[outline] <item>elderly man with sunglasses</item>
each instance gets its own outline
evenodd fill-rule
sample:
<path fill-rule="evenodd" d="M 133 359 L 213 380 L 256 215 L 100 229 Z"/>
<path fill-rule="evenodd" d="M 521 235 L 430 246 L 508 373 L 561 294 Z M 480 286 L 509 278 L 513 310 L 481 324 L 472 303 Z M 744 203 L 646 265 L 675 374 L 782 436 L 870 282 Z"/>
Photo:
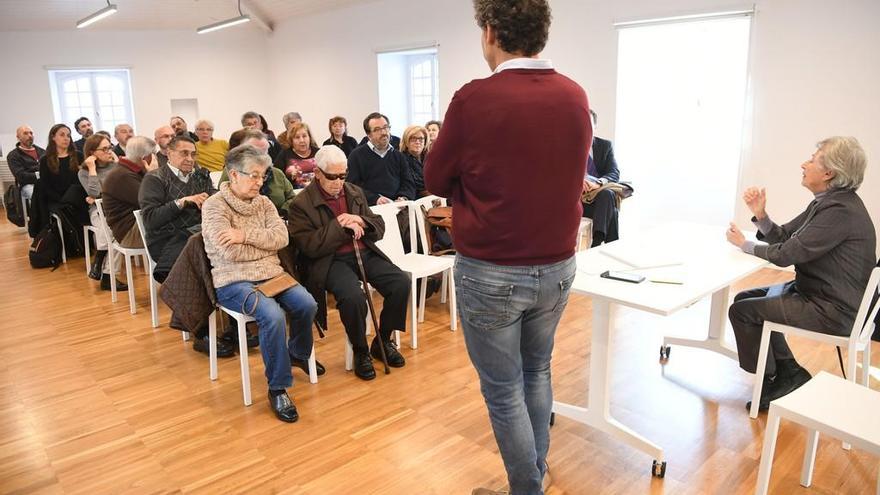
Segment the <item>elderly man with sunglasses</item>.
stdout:
<path fill-rule="evenodd" d="M 326 321 L 326 291 L 334 295 L 343 325 L 354 352 L 355 375 L 364 380 L 372 380 L 375 376 L 371 356 L 380 359 L 380 345 L 384 346 L 389 365 L 393 367 L 404 367 L 405 360 L 390 339 L 394 330 L 405 331 L 407 306 L 410 290 L 410 277 L 392 263 L 374 244 L 384 236 L 385 226 L 381 217 L 371 212 L 363 189 L 346 181 L 347 173 L 347 160 L 343 151 L 335 146 L 327 144 L 316 153 L 316 179 L 295 198 L 290 207 L 289 230 L 293 243 L 299 252 L 298 263 L 301 280 L 319 304 L 319 321 Z M 354 242 L 358 245 L 368 281 L 384 298 L 378 333 L 368 350 L 366 336 L 367 300 L 359 281 Z"/>

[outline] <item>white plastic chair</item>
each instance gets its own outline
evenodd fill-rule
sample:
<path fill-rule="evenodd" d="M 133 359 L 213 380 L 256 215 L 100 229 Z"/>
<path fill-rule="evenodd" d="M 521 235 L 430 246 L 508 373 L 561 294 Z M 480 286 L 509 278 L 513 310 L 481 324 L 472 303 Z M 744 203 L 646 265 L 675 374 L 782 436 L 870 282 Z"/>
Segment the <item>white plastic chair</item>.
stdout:
<path fill-rule="evenodd" d="M 431 249 L 428 245 L 428 241 L 426 221 L 422 206 L 427 210 L 433 207 L 435 200 L 439 201 L 439 206 L 447 206 L 447 199 L 434 195 L 430 195 L 413 201 L 413 209 L 415 218 L 416 230 L 418 234 L 418 239 L 424 253 L 429 253 Z M 442 284 L 440 294 L 441 297 L 440 302 L 445 304 L 447 299 L 449 276 L 445 271 L 442 278 Z M 419 315 L 419 322 L 424 321 L 424 311 L 422 310 Z M 448 257 L 454 260 L 455 254 L 445 254 L 444 257 Z"/>
<path fill-rule="evenodd" d="M 769 411 L 755 493 L 759 495 L 765 495 L 768 490 L 780 420 L 784 418 L 802 425 L 807 428 L 806 442 L 800 484 L 810 488 L 818 443 L 819 432 L 823 432 L 875 455 L 880 457 L 880 421 L 875 417 L 880 408 L 880 393 L 822 371 L 808 382 L 790 394 L 771 402 Z M 878 471 L 877 495 L 880 495 L 880 471 Z"/>
<path fill-rule="evenodd" d="M 576 245 L 576 251 L 590 248 L 592 244 L 592 226 L 593 222 L 592 219 L 585 217 L 581 217 Z M 586 238 L 586 242 L 584 242 L 585 236 Z"/>
<path fill-rule="evenodd" d="M 59 236 L 61 243 L 61 247 L 62 263 L 66 263 L 66 248 L 64 240 L 64 236 L 63 225 L 59 215 L 55 213 L 51 213 L 50 215 L 52 219 L 54 219 L 57 225 Z"/>
<path fill-rule="evenodd" d="M 219 182 L 222 176 L 223 171 L 222 170 L 220 171 L 213 171 L 209 173 L 214 189 L 217 189 L 219 185 Z"/>
<path fill-rule="evenodd" d="M 123 256 L 125 261 L 126 269 L 130 310 L 130 314 L 136 314 L 136 310 L 133 281 L 132 266 L 132 257 L 141 256 L 146 255 L 146 248 L 130 248 L 122 247 L 113 237 L 112 232 L 108 227 L 103 209 L 103 200 L 98 198 L 95 202 L 100 221 L 100 227 L 103 231 L 108 243 L 108 251 L 110 272 L 111 294 L 112 303 L 117 301 L 117 296 L 114 251 Z"/>
<path fill-rule="evenodd" d="M 372 211 L 383 218 L 385 225 L 385 233 L 382 239 L 376 243 L 377 247 L 401 270 L 409 273 L 411 277 L 410 317 L 411 323 L 411 348 L 416 349 L 418 344 L 417 335 L 417 321 L 423 321 L 426 295 L 427 277 L 444 272 L 449 281 L 448 286 L 450 317 L 450 330 L 455 331 L 457 327 L 456 310 L 456 301 L 452 271 L 455 260 L 451 258 L 404 252 L 400 231 L 397 221 L 398 211 L 403 208 L 408 208 L 409 222 L 411 234 L 412 246 L 415 246 L 415 213 L 412 202 L 395 202 L 371 207 Z M 421 309 L 417 309 L 416 292 L 418 278 L 422 280 L 420 297 Z"/>
<path fill-rule="evenodd" d="M 874 320 L 880 306 L 880 302 L 870 309 L 873 297 L 877 290 L 880 279 L 880 267 L 876 267 L 872 271 L 849 336 L 830 335 L 766 321 L 764 325 L 760 345 L 750 413 L 751 418 L 757 417 L 767 358 L 770 334 L 776 332 L 801 337 L 828 344 L 847 348 L 847 367 L 846 371 L 847 379 L 856 382 L 856 362 L 858 353 L 862 352 L 862 384 L 868 386 L 870 366 L 870 339 L 874 329 Z"/>
<path fill-rule="evenodd" d="M 153 278 L 153 274 L 156 264 L 152 258 L 146 246 L 147 246 L 141 209 L 133 211 L 144 248 L 145 256 L 147 261 L 146 265 L 148 269 L 149 286 L 151 309 L 151 317 L 153 329 L 158 327 L 158 307 L 157 288 L 158 282 Z M 184 336 L 184 340 L 188 340 L 189 335 L 188 332 L 183 332 Z"/>
<path fill-rule="evenodd" d="M 90 269 L 91 258 L 89 237 L 90 232 L 96 240 L 97 245 L 97 234 L 98 230 L 97 227 L 90 225 L 84 225 L 83 228 L 84 250 L 85 252 L 85 271 L 87 276 L 88 276 Z"/>
<path fill-rule="evenodd" d="M 251 406 L 252 398 L 249 371 L 248 353 L 246 329 L 246 323 L 256 320 L 252 317 L 218 305 L 219 310 L 228 314 L 236 321 L 238 336 L 243 398 L 245 406 Z M 217 319 L 221 316 L 216 309 L 209 317 L 209 376 L 212 381 L 218 380 L 217 354 Z M 309 381 L 313 384 L 317 383 L 318 379 L 314 346 L 313 344 L 308 362 L 309 374 Z"/>

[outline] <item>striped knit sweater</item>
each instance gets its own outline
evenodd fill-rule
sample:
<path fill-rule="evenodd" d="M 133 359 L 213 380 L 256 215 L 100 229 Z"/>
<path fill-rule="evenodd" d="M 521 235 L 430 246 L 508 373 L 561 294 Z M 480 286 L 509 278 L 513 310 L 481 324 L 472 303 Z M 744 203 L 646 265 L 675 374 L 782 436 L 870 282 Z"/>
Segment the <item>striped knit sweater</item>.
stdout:
<path fill-rule="evenodd" d="M 267 197 L 260 195 L 249 201 L 243 200 L 235 196 L 228 182 L 220 185 L 220 192 L 207 199 L 202 206 L 202 231 L 205 242 L 205 248 L 212 266 L 212 278 L 216 288 L 242 281 L 263 281 L 279 275 L 283 272 L 277 252 L 289 244 L 288 232 L 274 205 Z M 245 240 L 243 244 L 220 246 L 218 240 L 220 233 L 231 228 L 242 230 L 245 234 Z"/>

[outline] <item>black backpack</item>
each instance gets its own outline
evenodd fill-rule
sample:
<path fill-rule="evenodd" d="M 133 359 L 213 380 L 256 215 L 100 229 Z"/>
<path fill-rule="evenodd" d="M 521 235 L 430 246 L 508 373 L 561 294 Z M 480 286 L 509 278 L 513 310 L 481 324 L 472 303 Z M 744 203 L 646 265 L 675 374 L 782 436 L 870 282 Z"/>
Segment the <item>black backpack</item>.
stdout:
<path fill-rule="evenodd" d="M 29 251 L 29 260 L 32 268 L 43 268 L 52 267 L 53 271 L 62 263 L 60 235 L 56 223 L 49 221 L 43 228 L 34 238 Z"/>
<path fill-rule="evenodd" d="M 4 204 L 8 220 L 19 227 L 25 227 L 25 212 L 23 212 L 21 206 L 22 206 L 20 190 L 14 183 L 8 187 L 4 197 Z"/>

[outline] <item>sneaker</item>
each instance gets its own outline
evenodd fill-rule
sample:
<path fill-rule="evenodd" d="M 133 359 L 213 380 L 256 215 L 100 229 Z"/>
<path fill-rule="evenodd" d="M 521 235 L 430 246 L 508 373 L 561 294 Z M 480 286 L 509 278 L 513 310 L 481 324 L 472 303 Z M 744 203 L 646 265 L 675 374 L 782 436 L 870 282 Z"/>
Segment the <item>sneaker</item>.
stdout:
<path fill-rule="evenodd" d="M 209 355 L 209 337 L 206 335 L 200 338 L 198 337 L 194 338 L 193 349 L 206 355 Z M 220 358 L 233 357 L 235 354 L 233 348 L 227 343 L 218 339 L 217 346 L 217 357 Z"/>
<path fill-rule="evenodd" d="M 364 380 L 371 380 L 375 378 L 376 374 L 369 354 L 365 353 L 355 353 L 354 358 L 354 372 L 356 376 Z"/>
<path fill-rule="evenodd" d="M 405 366 L 406 360 L 400 353 L 394 343 L 390 341 L 385 341 L 384 343 L 385 353 L 389 366 L 397 368 Z M 376 359 L 381 361 L 381 351 L 379 347 L 379 338 L 374 338 L 370 347 L 370 354 Z"/>

